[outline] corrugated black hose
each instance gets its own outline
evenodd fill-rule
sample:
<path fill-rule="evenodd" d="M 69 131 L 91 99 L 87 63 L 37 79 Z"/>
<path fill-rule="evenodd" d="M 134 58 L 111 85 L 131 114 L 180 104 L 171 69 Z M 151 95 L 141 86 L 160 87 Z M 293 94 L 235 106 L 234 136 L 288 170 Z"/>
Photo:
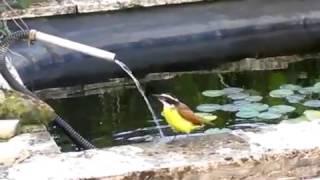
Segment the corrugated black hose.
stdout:
<path fill-rule="evenodd" d="M 13 76 L 10 72 L 6 65 L 6 61 L 5 57 L 9 47 L 12 42 L 16 40 L 29 39 L 29 31 L 18 31 L 11 34 L 6 37 L 1 41 L 0 42 L 0 72 L 2 75 L 6 80 L 11 87 L 15 90 L 21 92 L 30 96 L 34 98 L 39 99 L 36 95 L 19 83 Z M 62 129 L 67 136 L 79 147 L 85 149 L 91 149 L 95 148 L 95 146 L 85 139 L 78 133 L 65 121 L 58 115 L 56 114 L 54 121 L 53 119 L 53 124 Z"/>

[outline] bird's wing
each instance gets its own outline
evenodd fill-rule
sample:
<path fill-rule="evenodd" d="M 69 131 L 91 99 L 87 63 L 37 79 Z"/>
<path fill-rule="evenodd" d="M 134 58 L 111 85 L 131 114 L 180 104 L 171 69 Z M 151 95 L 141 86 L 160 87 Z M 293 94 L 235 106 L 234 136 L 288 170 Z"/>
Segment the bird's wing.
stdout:
<path fill-rule="evenodd" d="M 177 109 L 180 115 L 186 120 L 196 125 L 200 125 L 203 124 L 200 118 L 201 117 L 196 116 L 190 108 L 186 105 L 182 103 L 180 103 L 177 105 Z"/>

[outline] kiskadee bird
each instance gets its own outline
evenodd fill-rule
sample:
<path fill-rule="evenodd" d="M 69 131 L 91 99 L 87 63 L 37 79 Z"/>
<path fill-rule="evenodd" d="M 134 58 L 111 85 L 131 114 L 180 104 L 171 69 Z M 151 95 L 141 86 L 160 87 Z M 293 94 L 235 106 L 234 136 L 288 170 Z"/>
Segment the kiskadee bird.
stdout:
<path fill-rule="evenodd" d="M 167 94 L 161 94 L 157 95 L 152 95 L 156 97 L 157 97 L 159 101 L 163 104 L 162 117 L 163 115 L 165 119 L 174 132 L 179 132 L 188 134 L 193 131 L 202 128 L 204 124 L 208 124 L 213 125 L 212 123 L 206 121 L 202 118 L 198 116 L 186 105 L 178 100 L 178 99 L 171 96 Z"/>

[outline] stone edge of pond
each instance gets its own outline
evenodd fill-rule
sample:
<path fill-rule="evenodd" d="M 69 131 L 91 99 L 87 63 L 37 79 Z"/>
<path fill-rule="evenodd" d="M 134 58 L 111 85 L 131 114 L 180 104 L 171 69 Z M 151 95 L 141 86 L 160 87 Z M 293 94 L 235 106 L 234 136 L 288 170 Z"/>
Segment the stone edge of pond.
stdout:
<path fill-rule="evenodd" d="M 40 2 L 32 4 L 29 8 L 23 9 L 17 9 L 8 11 L 0 12 L 0 19 L 23 18 L 30 18 L 39 17 L 60 15 L 73 14 L 77 14 L 97 12 L 113 11 L 118 10 L 133 8 L 141 8 L 157 6 L 168 5 L 173 5 L 187 3 L 204 2 L 204 0 L 88 0 L 63 0 L 59 1 L 55 0 L 51 1 Z"/>
<path fill-rule="evenodd" d="M 269 126 L 265 132 L 259 133 L 239 131 L 235 130 L 235 132 L 201 136 L 190 136 L 187 138 L 179 138 L 172 143 L 166 143 L 162 141 L 155 141 L 150 143 L 120 146 L 110 148 L 90 150 L 78 152 L 43 154 L 36 154 L 21 162 L 14 165 L 3 172 L 4 178 L 13 179 L 22 179 L 28 177 L 28 179 L 111 179 L 123 180 L 128 179 L 132 180 L 147 179 L 199 179 L 203 180 L 218 179 L 292 179 L 306 178 L 309 179 L 320 176 L 320 143 L 316 141 L 312 141 L 310 145 L 302 146 L 299 143 L 303 144 L 304 138 L 309 138 L 315 130 L 319 131 L 319 126 L 309 132 L 305 131 L 311 127 L 315 127 L 314 123 L 307 122 L 300 124 L 288 124 L 284 123 L 279 125 Z M 270 140 L 279 143 L 284 143 L 284 147 L 275 148 L 271 145 L 269 149 L 268 147 Z M 296 141 L 297 136 L 292 137 L 295 141 L 290 140 L 286 143 L 283 139 L 291 137 L 295 133 L 303 137 Z M 260 145 L 254 142 L 254 137 L 252 133 L 256 134 L 260 140 L 266 139 Z M 287 129 L 292 130 L 296 130 L 296 128 L 302 129 L 297 132 L 290 133 Z"/>
<path fill-rule="evenodd" d="M 43 154 L 47 155 L 60 153 L 60 149 L 44 126 L 38 126 L 36 130 L 18 135 L 8 140 L 0 142 L 0 178 L 3 178 L 5 170 L 11 166 L 20 163 L 33 156 L 39 155 L 43 155 Z"/>

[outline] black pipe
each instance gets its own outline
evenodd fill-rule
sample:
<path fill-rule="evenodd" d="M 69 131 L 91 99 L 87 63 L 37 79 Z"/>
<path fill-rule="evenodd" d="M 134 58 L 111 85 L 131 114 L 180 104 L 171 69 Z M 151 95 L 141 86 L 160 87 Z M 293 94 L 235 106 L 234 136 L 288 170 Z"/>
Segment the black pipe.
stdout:
<path fill-rule="evenodd" d="M 210 3 L 199 3 L 184 5 L 140 9 L 107 13 L 61 16 L 30 19 L 26 21 L 30 27 L 52 34 L 107 50 L 111 50 L 117 54 L 117 58 L 126 63 L 137 76 L 152 72 L 203 69 L 227 62 L 249 57 L 264 57 L 316 51 L 320 49 L 320 5 L 319 0 L 269 0 L 237 0 L 235 1 L 222 1 Z M 79 53 L 48 45 L 37 43 L 31 51 L 24 45 L 18 45 L 13 49 L 22 54 L 27 60 L 23 60 L 20 56 L 14 61 L 14 65 L 22 76 L 23 82 L 28 86 L 36 89 L 69 85 L 75 85 L 93 82 L 104 81 L 111 77 L 126 76 L 119 67 L 111 63 Z"/>
<path fill-rule="evenodd" d="M 36 95 L 29 90 L 27 89 L 18 82 L 12 75 L 8 69 L 6 65 L 6 53 L 12 41 L 24 39 L 28 39 L 29 35 L 29 31 L 18 31 L 7 36 L 4 40 L 0 42 L 0 72 L 1 74 L 6 80 L 11 87 L 13 89 L 17 91 L 21 92 L 34 98 L 40 100 Z M 55 125 L 63 130 L 66 135 L 79 147 L 85 149 L 91 149 L 96 147 L 93 145 L 85 139 L 78 133 L 65 121 L 59 116 L 56 113 L 53 121 L 52 121 L 54 126 Z"/>

